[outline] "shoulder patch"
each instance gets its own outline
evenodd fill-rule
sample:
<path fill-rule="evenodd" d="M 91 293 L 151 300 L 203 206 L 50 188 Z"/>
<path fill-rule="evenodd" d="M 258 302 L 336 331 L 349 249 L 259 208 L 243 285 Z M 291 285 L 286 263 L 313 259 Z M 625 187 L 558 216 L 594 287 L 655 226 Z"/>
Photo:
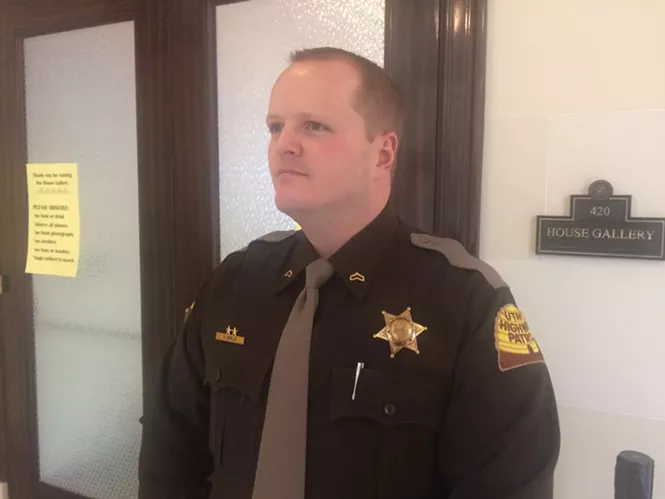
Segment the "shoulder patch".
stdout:
<path fill-rule="evenodd" d="M 494 327 L 495 345 L 498 356 L 498 363 L 500 371 L 506 371 L 531 364 L 544 362 L 544 358 L 539 346 L 536 341 L 522 312 L 514 304 L 510 303 L 503 306 L 497 313 Z"/>
<path fill-rule="evenodd" d="M 491 285 L 496 289 L 504 287 L 508 287 L 506 283 L 498 273 L 489 265 L 468 253 L 461 243 L 453 239 L 436 237 L 426 234 L 411 234 L 411 241 L 415 246 L 433 251 L 437 251 L 442 254 L 447 258 L 451 265 L 461 268 L 480 272 L 488 282 Z"/>
<path fill-rule="evenodd" d="M 257 239 L 256 241 L 259 241 L 271 243 L 277 243 L 285 240 L 298 232 L 292 230 L 290 231 L 276 231 L 265 235 Z"/>

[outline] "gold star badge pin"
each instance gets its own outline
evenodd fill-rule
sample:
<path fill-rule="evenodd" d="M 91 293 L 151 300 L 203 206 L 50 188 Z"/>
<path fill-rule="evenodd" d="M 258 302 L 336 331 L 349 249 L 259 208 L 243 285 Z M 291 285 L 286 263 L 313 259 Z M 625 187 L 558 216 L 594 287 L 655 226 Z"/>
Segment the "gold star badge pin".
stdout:
<path fill-rule="evenodd" d="M 413 321 L 410 306 L 402 314 L 398 315 L 390 314 L 386 312 L 382 312 L 386 325 L 383 329 L 372 337 L 382 339 L 389 342 L 391 354 L 391 358 L 394 358 L 397 353 L 405 348 L 415 352 L 416 354 L 420 353 L 418 348 L 417 337 L 428 329 L 427 328 Z"/>

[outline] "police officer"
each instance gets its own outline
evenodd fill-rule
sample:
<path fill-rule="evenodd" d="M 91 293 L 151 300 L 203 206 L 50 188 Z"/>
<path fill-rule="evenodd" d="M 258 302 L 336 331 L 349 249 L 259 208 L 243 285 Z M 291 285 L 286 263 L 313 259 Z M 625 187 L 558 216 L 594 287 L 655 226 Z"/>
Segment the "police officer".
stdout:
<path fill-rule="evenodd" d="M 302 231 L 271 234 L 228 256 L 208 279 L 164 361 L 156 404 L 146 413 L 140 462 L 140 498 L 150 499 L 551 499 L 552 481 L 560 443 L 557 409 L 550 378 L 539 346 L 510 291 L 495 271 L 470 255 L 455 241 L 433 237 L 405 225 L 387 206 L 403 111 L 398 90 L 381 68 L 361 57 L 338 49 L 320 48 L 297 52 L 273 87 L 266 124 L 270 133 L 269 162 L 277 208 L 300 223 Z"/>

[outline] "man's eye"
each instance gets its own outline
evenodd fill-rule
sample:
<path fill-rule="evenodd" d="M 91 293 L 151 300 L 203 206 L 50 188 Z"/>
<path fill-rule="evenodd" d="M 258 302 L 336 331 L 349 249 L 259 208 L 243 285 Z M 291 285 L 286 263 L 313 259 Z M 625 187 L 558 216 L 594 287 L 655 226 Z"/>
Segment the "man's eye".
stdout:
<path fill-rule="evenodd" d="M 305 126 L 307 130 L 315 132 L 320 132 L 329 130 L 329 128 L 325 125 L 321 123 L 313 121 L 308 121 Z"/>
<path fill-rule="evenodd" d="M 269 134 L 274 135 L 281 132 L 283 125 L 279 123 L 274 123 L 268 125 Z"/>

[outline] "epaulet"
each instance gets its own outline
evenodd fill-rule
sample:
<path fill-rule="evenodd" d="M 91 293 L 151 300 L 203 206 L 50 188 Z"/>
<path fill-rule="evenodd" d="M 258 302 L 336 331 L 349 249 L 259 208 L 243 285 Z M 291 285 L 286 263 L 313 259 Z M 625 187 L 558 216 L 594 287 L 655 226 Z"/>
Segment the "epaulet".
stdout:
<path fill-rule="evenodd" d="M 298 231 L 292 230 L 290 231 L 278 231 L 272 232 L 261 237 L 255 240 L 256 241 L 266 242 L 271 243 L 277 243 L 285 240 L 290 237 L 294 235 Z"/>
<path fill-rule="evenodd" d="M 444 255 L 451 265 L 468 270 L 474 270 L 480 272 L 491 286 L 497 289 L 504 287 L 508 287 L 506 283 L 498 273 L 491 266 L 468 253 L 462 244 L 455 240 L 447 238 L 441 238 L 426 234 L 411 234 L 411 241 L 415 246 L 429 250 L 436 251 Z"/>
<path fill-rule="evenodd" d="M 287 239 L 293 235 L 298 231 L 275 231 L 267 234 L 251 241 L 249 244 L 238 250 L 232 253 L 243 253 L 248 250 L 249 246 L 250 245 L 257 242 L 278 243 L 283 241 Z M 221 262 L 218 266 L 219 266 L 225 262 Z"/>

